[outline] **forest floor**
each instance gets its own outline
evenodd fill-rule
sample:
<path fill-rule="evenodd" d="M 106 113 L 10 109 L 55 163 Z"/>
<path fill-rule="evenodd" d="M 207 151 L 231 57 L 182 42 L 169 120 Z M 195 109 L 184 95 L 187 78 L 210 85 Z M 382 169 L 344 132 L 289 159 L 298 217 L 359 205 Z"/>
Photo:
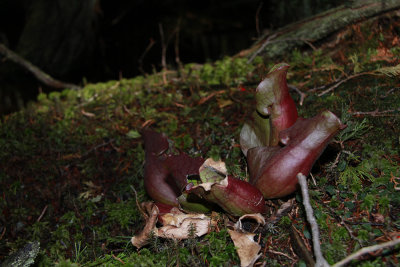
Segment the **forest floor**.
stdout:
<path fill-rule="evenodd" d="M 166 133 L 178 148 L 193 156 L 218 157 L 225 161 L 231 174 L 247 180 L 246 161 L 238 144 L 240 128 L 253 111 L 255 88 L 273 65 L 280 62 L 289 63 L 288 84 L 306 94 L 303 103 L 295 89 L 291 93 L 296 102 L 300 116 L 308 118 L 327 108 L 338 116 L 349 126 L 332 141 L 312 169 L 313 179 L 309 179 L 310 196 L 321 234 L 322 253 L 331 265 L 362 247 L 380 243 L 400 237 L 400 42 L 399 21 L 383 18 L 360 25 L 354 25 L 339 33 L 327 43 L 320 44 L 310 51 L 294 50 L 282 57 L 265 60 L 258 57 L 249 64 L 246 58 L 234 57 L 203 65 L 189 64 L 176 71 L 165 71 L 146 76 L 97 84 L 88 84 L 80 91 L 68 90 L 41 95 L 23 111 L 2 117 L 0 125 L 0 262 L 33 240 L 40 241 L 40 250 L 35 262 L 36 267 L 57 264 L 61 266 L 239 266 L 240 261 L 223 219 L 215 230 L 202 237 L 179 241 L 155 238 L 144 248 L 137 250 L 130 242 L 131 237 L 145 226 L 137 206 L 133 188 L 137 190 L 139 203 L 150 200 L 143 187 L 144 148 L 139 131 L 143 126 L 150 126 L 156 131 Z M 310 230 L 301 201 L 301 194 L 298 192 L 284 199 L 268 200 L 269 216 L 273 215 L 284 201 L 295 198 L 292 210 L 275 224 L 256 232 L 256 238 L 262 246 L 258 263 L 264 262 L 268 266 L 306 266 L 304 248 L 312 254 Z M 354 266 L 398 266 L 400 259 L 399 247 L 363 256 Z"/>

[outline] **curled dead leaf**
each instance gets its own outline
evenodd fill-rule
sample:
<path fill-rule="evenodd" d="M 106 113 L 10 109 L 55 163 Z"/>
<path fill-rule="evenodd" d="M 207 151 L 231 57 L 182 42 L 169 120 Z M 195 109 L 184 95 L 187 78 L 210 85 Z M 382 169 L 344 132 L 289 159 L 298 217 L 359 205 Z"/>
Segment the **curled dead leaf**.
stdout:
<path fill-rule="evenodd" d="M 209 232 L 211 220 L 210 218 L 203 214 L 179 214 L 181 215 L 173 214 L 167 214 L 162 217 L 166 216 L 169 218 L 163 221 L 169 221 L 169 223 L 162 227 L 158 229 L 157 236 L 164 238 L 179 239 L 184 239 L 196 237 L 199 237 Z"/>
<path fill-rule="evenodd" d="M 242 267 L 249 267 L 254 265 L 254 264 L 261 255 L 259 252 L 261 248 L 259 244 L 254 241 L 255 234 L 251 233 L 245 233 L 233 230 L 228 229 L 228 233 L 233 241 L 240 259 Z"/>
<path fill-rule="evenodd" d="M 140 248 L 148 244 L 151 232 L 156 232 L 157 228 L 155 226 L 157 222 L 157 218 L 159 213 L 159 211 L 156 205 L 152 202 L 143 202 L 145 203 L 141 203 L 141 211 L 142 211 L 145 218 L 146 223 L 144 228 L 139 234 L 134 236 L 131 238 L 131 242 L 135 247 Z"/>
<path fill-rule="evenodd" d="M 246 214 L 240 217 L 238 221 L 236 222 L 235 227 L 236 230 L 241 230 L 243 229 L 242 224 L 242 220 L 253 220 L 259 225 L 265 225 L 266 222 L 264 217 L 259 213 L 255 213 L 257 214 Z M 258 228 L 257 226 L 256 230 Z"/>
<path fill-rule="evenodd" d="M 157 228 L 156 225 L 160 211 L 156 204 L 152 202 L 145 202 L 139 205 L 146 222 L 145 226 L 139 234 L 132 237 L 131 242 L 135 247 L 140 248 L 148 244 L 150 235 L 153 234 L 158 237 L 176 239 L 184 239 L 198 237 L 208 233 L 211 225 L 211 219 L 207 216 L 203 214 L 185 214 L 181 212 L 174 211 L 161 215 L 160 221 L 164 225 L 160 228 Z"/>

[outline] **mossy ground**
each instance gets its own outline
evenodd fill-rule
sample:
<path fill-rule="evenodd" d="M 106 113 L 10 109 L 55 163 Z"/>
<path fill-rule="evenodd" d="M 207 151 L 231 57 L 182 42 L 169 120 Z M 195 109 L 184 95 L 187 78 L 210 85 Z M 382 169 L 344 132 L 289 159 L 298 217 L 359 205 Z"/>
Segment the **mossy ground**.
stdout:
<path fill-rule="evenodd" d="M 89 84 L 81 91 L 67 90 L 39 96 L 37 101 L 24 110 L 2 118 L 0 125 L 0 261 L 32 239 L 40 241 L 41 251 L 36 261 L 37 266 L 57 265 L 62 266 L 176 266 L 239 266 L 239 260 L 226 229 L 222 213 L 219 228 L 204 237 L 182 241 L 165 240 L 153 238 L 149 246 L 138 251 L 130 244 L 130 237 L 143 228 L 144 222 L 137 208 L 132 186 L 137 190 L 139 202 L 149 200 L 143 188 L 144 149 L 138 131 L 144 124 L 167 134 L 180 149 L 192 155 L 223 158 L 234 176 L 246 179 L 246 162 L 238 144 L 238 137 L 242 125 L 254 108 L 254 89 L 273 64 L 283 61 L 290 63 L 288 82 L 308 94 L 303 104 L 297 107 L 301 116 L 309 117 L 326 108 L 340 116 L 349 127 L 330 144 L 311 172 L 317 184 L 309 183 L 315 215 L 320 226 L 323 252 L 329 263 L 334 263 L 362 246 L 372 245 L 400 236 L 400 156 L 400 111 L 399 71 L 385 74 L 366 74 L 349 80 L 327 94 L 317 96 L 334 83 L 357 73 L 369 72 L 400 63 L 399 33 L 393 26 L 393 21 L 382 19 L 363 26 L 350 27 L 335 50 L 323 45 L 316 51 L 306 52 L 295 50 L 281 58 L 263 60 L 258 58 L 250 64 L 243 58 L 226 58 L 213 64 L 198 65 L 190 64 L 178 71 L 158 73 L 149 76 L 97 84 Z M 311 244 L 310 230 L 297 192 L 295 208 L 276 225 L 256 235 L 262 245 L 260 261 L 266 262 L 266 266 L 305 265 L 294 252 L 289 233 L 290 225 L 294 226 L 309 249 Z M 357 266 L 397 265 L 400 257 L 398 250 L 367 256 Z M 279 206 L 279 200 L 268 201 L 272 215 Z M 298 104 L 299 96 L 292 90 L 292 94 Z"/>

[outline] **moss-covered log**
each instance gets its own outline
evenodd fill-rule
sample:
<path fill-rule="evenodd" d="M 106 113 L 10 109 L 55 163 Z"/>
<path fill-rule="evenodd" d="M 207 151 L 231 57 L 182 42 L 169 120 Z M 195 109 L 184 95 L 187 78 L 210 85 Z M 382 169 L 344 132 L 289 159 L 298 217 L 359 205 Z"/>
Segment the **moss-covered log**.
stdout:
<path fill-rule="evenodd" d="M 346 4 L 311 17 L 289 25 L 277 30 L 277 31 L 268 33 L 263 36 L 248 50 L 240 55 L 248 55 L 251 61 L 257 55 L 262 55 L 266 57 L 272 57 L 281 55 L 293 48 L 307 45 L 313 47 L 313 43 L 320 41 L 351 24 L 367 20 L 371 18 L 379 16 L 385 13 L 400 9 L 400 0 L 354 0 Z"/>

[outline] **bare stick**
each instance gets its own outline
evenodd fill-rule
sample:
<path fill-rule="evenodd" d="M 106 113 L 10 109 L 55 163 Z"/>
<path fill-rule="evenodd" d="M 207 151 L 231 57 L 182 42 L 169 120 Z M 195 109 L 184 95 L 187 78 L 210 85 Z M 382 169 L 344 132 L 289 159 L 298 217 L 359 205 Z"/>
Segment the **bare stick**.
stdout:
<path fill-rule="evenodd" d="M 338 87 L 343 83 L 347 82 L 347 81 L 352 79 L 363 75 L 372 74 L 371 72 L 362 72 L 364 73 L 359 73 L 349 76 L 335 84 L 322 92 L 318 94 L 318 96 L 322 96 L 332 91 Z"/>
<path fill-rule="evenodd" d="M 289 259 L 293 262 L 295 261 L 295 259 L 286 254 L 282 252 L 271 250 L 269 249 L 264 252 L 275 254 L 278 255 L 283 256 Z"/>
<path fill-rule="evenodd" d="M 42 211 L 36 222 L 39 222 L 41 220 L 45 213 L 48 207 L 48 205 L 46 205 Z"/>
<path fill-rule="evenodd" d="M 380 112 L 377 108 L 375 111 L 363 112 L 352 112 L 351 115 L 369 115 L 374 117 L 385 116 L 392 116 L 394 115 L 388 113 L 392 113 L 396 111 L 400 111 L 400 108 L 396 109 L 398 110 L 393 109 L 381 111 Z"/>
<path fill-rule="evenodd" d="M 322 254 L 320 246 L 319 233 L 319 229 L 315 218 L 313 214 L 313 210 L 311 206 L 310 201 L 308 190 L 306 177 L 302 173 L 298 173 L 297 176 L 301 189 L 303 199 L 303 203 L 306 213 L 307 219 L 311 226 L 313 246 L 314 254 L 316 258 L 316 267 L 319 267 L 330 266 L 324 258 Z"/>
<path fill-rule="evenodd" d="M 397 89 L 400 89 L 400 87 L 395 87 L 393 88 L 388 91 L 383 95 L 380 96 L 381 99 L 383 99 L 387 97 L 393 92 Z"/>
<path fill-rule="evenodd" d="M 133 191 L 135 195 L 135 199 L 138 210 L 139 210 L 145 219 L 149 218 L 148 217 L 148 216 L 141 206 L 138 200 L 138 196 L 137 192 L 133 186 L 131 184 L 130 186 Z"/>
<path fill-rule="evenodd" d="M 159 23 L 159 27 L 161 42 L 162 53 L 161 56 L 162 56 L 161 61 L 162 68 L 165 70 L 167 69 L 166 58 L 166 52 L 167 48 L 166 46 L 164 34 L 163 27 L 161 23 Z"/>
<path fill-rule="evenodd" d="M 181 19 L 179 19 L 177 23 L 176 29 L 175 42 L 175 60 L 177 64 L 179 69 L 183 68 L 182 63 L 180 60 L 180 56 L 179 45 L 180 27 Z"/>
<path fill-rule="evenodd" d="M 258 54 L 262 51 L 263 51 L 266 46 L 272 42 L 270 41 L 276 37 L 276 34 L 275 34 L 268 36 L 268 37 L 256 52 L 248 59 L 247 63 L 251 63 Z"/>
<path fill-rule="evenodd" d="M 288 83 L 288 88 L 293 90 L 297 92 L 300 96 L 300 100 L 299 101 L 300 106 L 302 106 L 304 102 L 304 100 L 307 95 L 307 94 L 304 93 L 299 89 L 293 85 L 289 84 Z"/>
<path fill-rule="evenodd" d="M 124 266 L 125 262 L 123 260 L 117 257 L 113 254 L 112 253 L 112 257 L 116 260 L 123 264 Z"/>
<path fill-rule="evenodd" d="M 145 74 L 145 72 L 143 68 L 143 60 L 146 55 L 154 45 L 156 42 L 151 38 L 150 37 L 150 42 L 147 46 L 145 50 L 138 60 L 139 66 L 139 71 L 143 74 Z"/>
<path fill-rule="evenodd" d="M 72 89 L 77 90 L 81 89 L 81 87 L 77 85 L 63 82 L 55 79 L 48 74 L 44 72 L 36 66 L 31 63 L 14 52 L 8 49 L 5 45 L 1 44 L 0 45 L 0 54 L 3 54 L 6 58 L 19 65 L 33 74 L 36 78 L 47 86 L 59 89 L 69 88 Z"/>
<path fill-rule="evenodd" d="M 0 236 L 0 241 L 2 239 L 6 232 L 6 227 L 4 227 L 4 229 Z"/>
<path fill-rule="evenodd" d="M 351 262 L 352 260 L 356 259 L 361 256 L 378 250 L 391 247 L 400 244 L 400 238 L 393 240 L 380 244 L 367 247 L 365 247 L 352 254 L 351 254 L 342 260 L 331 266 L 333 267 L 337 267 L 344 266 Z"/>

